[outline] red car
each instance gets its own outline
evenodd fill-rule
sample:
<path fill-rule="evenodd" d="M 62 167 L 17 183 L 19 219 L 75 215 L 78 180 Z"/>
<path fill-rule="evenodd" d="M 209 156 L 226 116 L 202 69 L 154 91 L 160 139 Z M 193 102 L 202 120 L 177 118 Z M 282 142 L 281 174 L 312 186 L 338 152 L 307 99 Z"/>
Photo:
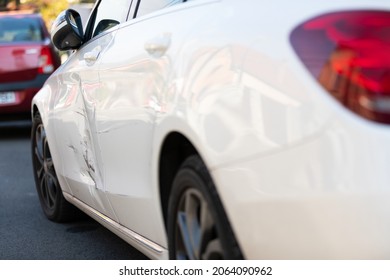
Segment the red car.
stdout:
<path fill-rule="evenodd" d="M 31 101 L 33 97 L 43 85 L 46 80 L 49 76 L 60 64 L 60 60 L 58 55 L 51 44 L 49 34 L 42 18 L 39 14 L 12 12 L 0 13 L 0 119 L 18 119 L 26 117 L 30 117 L 30 111 Z"/>

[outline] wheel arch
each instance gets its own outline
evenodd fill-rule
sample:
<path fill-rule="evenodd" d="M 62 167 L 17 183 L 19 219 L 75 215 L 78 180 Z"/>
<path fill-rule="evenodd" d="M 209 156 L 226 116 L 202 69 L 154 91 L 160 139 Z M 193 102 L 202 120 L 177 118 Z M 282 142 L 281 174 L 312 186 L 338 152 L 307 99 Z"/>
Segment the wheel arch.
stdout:
<path fill-rule="evenodd" d="M 40 112 L 37 105 L 35 104 L 33 104 L 31 112 L 32 114 L 32 118 L 38 113 Z"/>
<path fill-rule="evenodd" d="M 171 192 L 172 184 L 175 176 L 181 165 L 185 160 L 187 158 L 192 155 L 199 155 L 199 153 L 195 147 L 187 137 L 182 134 L 178 132 L 170 132 L 165 138 L 161 147 L 159 159 L 158 174 L 159 190 L 160 198 L 165 228 L 167 225 L 167 213 L 169 197 Z"/>
<path fill-rule="evenodd" d="M 170 132 L 164 139 L 160 151 L 158 166 L 158 178 L 161 210 L 163 215 L 163 222 L 168 235 L 168 214 L 169 202 L 172 190 L 172 186 L 175 178 L 179 170 L 191 156 L 198 156 L 207 169 L 207 165 L 204 158 L 202 156 L 202 151 L 196 148 L 192 141 L 184 135 L 178 132 Z M 236 240 L 234 232 L 231 229 L 231 225 L 224 206 L 223 202 L 220 198 L 217 188 L 214 188 L 215 195 L 217 195 L 223 215 L 222 220 L 224 220 L 231 234 L 228 240 L 234 244 L 234 248 L 233 252 L 238 259 L 242 259 L 243 257 L 241 250 Z M 210 180 L 214 181 L 210 173 Z"/>

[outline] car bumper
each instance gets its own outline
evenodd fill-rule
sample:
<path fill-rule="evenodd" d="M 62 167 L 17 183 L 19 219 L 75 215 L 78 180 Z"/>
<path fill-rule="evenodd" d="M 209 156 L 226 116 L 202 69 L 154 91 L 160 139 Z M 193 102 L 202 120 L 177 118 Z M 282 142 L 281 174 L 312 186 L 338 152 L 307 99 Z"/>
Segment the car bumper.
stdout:
<path fill-rule="evenodd" d="M 0 119 L 14 119 L 19 118 L 23 116 L 30 117 L 31 105 L 32 98 L 33 98 L 43 85 L 49 76 L 50 75 L 38 75 L 34 80 L 30 81 L 21 82 L 13 83 L 4 83 L 0 84 L 0 93 L 10 92 L 14 95 L 14 101 L 0 103 Z"/>
<path fill-rule="evenodd" d="M 253 259 L 390 259 L 390 145 L 390 127 L 378 125 L 363 121 L 347 121 L 333 120 L 321 133 L 305 141 L 293 145 L 275 153 L 255 156 L 251 158 L 215 168 L 212 172 L 216 185 L 223 187 L 218 189 L 234 231 L 246 258 Z"/>

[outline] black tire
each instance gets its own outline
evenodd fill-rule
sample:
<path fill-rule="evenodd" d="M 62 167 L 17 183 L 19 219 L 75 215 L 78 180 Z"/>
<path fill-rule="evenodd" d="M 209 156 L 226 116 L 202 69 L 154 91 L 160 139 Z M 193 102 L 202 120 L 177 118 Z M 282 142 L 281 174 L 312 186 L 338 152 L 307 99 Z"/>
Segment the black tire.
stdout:
<path fill-rule="evenodd" d="M 183 163 L 176 176 L 173 183 L 168 208 L 168 232 L 169 254 L 170 259 L 243 259 L 242 255 L 231 228 L 214 185 L 206 167 L 199 156 L 191 156 Z"/>
<path fill-rule="evenodd" d="M 46 135 L 46 132 L 41 117 L 38 112 L 33 119 L 31 138 L 32 150 L 32 157 L 33 169 L 36 187 L 41 207 L 46 217 L 50 220 L 57 222 L 66 222 L 74 220 L 74 218 L 78 217 L 79 211 L 78 209 L 65 200 L 58 180 L 52 159 Z"/>

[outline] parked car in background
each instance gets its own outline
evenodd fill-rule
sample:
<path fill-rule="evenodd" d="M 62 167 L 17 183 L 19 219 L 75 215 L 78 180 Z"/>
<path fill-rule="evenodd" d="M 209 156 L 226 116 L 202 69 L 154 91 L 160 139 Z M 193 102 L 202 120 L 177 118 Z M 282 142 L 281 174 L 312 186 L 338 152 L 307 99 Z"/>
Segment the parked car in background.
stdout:
<path fill-rule="evenodd" d="M 162 259 L 390 259 L 390 82 L 390 8 L 387 0 L 347 0 L 343 1 L 277 0 L 192 0 L 187 1 L 155 0 L 98 0 L 85 29 L 77 12 L 68 10 L 60 14 L 53 27 L 52 40 L 59 50 L 75 50 L 68 59 L 49 79 L 33 100 L 32 155 L 37 190 L 43 211 L 50 220 L 59 222 L 72 219 L 77 206 L 151 258 Z"/>
<path fill-rule="evenodd" d="M 43 85 L 46 80 L 60 64 L 59 57 L 51 43 L 49 34 L 42 18 L 39 14 L 22 12 L 0 12 L 0 120 L 5 119 L 30 118 L 31 102 L 33 97 Z"/>

